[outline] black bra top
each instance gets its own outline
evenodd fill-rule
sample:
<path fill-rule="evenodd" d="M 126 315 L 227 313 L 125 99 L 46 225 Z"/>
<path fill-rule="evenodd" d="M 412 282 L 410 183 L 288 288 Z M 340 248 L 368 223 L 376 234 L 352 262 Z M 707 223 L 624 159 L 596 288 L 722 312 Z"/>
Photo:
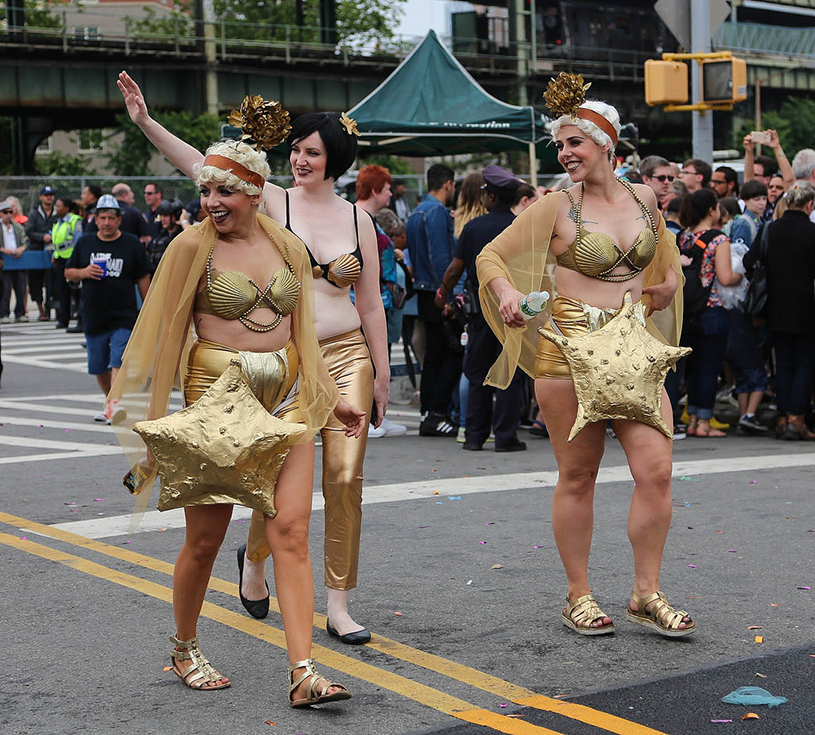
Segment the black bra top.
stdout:
<path fill-rule="evenodd" d="M 357 247 L 352 253 L 344 253 L 334 260 L 326 264 L 318 263 L 307 244 L 303 241 L 309 256 L 314 278 L 324 277 L 329 283 L 339 288 L 344 288 L 352 285 L 360 277 L 363 263 L 359 237 L 357 213 L 357 207 L 353 205 L 354 226 L 355 230 Z M 296 235 L 290 224 L 290 204 L 288 191 L 286 191 L 286 229 Z"/>

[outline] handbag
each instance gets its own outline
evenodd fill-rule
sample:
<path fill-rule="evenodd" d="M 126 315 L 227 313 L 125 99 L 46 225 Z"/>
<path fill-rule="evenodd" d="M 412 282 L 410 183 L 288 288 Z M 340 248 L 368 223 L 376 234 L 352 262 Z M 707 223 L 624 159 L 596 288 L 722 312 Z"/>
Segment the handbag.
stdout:
<path fill-rule="evenodd" d="M 398 283 L 392 282 L 386 282 L 386 288 L 390 293 L 392 298 L 393 308 L 398 309 L 402 309 L 407 299 L 407 290 Z"/>
<path fill-rule="evenodd" d="M 762 231 L 758 247 L 758 258 L 754 265 L 746 295 L 742 304 L 742 310 L 748 315 L 756 319 L 763 318 L 768 296 L 768 279 L 766 267 L 766 260 L 768 249 L 768 235 L 769 225 L 765 225 Z"/>

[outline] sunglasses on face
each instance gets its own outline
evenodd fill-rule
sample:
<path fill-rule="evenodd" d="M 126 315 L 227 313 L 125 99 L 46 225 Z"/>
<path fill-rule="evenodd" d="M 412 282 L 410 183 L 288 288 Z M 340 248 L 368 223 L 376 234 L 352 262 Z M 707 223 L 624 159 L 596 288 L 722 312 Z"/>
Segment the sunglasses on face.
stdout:
<path fill-rule="evenodd" d="M 13 210 L 9 209 L 5 209 L 5 210 L 0 211 L 0 213 L 5 214 L 12 214 Z"/>
<path fill-rule="evenodd" d="M 665 181 L 672 182 L 674 181 L 676 177 L 672 175 L 660 175 L 656 176 L 651 177 L 658 182 L 664 183 Z"/>

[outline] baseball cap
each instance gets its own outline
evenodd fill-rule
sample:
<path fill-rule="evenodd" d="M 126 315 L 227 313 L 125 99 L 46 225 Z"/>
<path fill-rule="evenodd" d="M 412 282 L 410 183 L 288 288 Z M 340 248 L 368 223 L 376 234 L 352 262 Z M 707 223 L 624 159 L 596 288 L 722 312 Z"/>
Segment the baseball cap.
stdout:
<path fill-rule="evenodd" d="M 54 189 L 50 186 L 46 185 L 42 187 L 40 191 L 40 195 L 51 195 L 55 194 L 55 193 Z"/>
<path fill-rule="evenodd" d="M 106 209 L 110 210 L 121 211 L 121 208 L 118 202 L 112 194 L 104 194 L 99 199 L 96 204 L 95 210 L 98 212 Z"/>
<path fill-rule="evenodd" d="M 8 199 L 1 202 L 0 203 L 0 211 L 8 210 L 12 210 L 13 209 L 13 205 L 12 200 Z"/>
<path fill-rule="evenodd" d="M 508 170 L 498 165 L 490 164 L 483 169 L 483 176 L 486 183 L 500 189 L 516 190 L 521 185 L 522 181 Z"/>

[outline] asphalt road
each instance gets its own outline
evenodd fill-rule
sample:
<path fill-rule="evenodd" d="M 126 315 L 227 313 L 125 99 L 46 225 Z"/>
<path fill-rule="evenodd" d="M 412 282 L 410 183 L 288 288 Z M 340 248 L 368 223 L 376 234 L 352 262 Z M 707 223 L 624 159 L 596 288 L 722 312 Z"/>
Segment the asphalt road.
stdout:
<path fill-rule="evenodd" d="M 135 532 L 127 533 L 133 501 L 119 483 L 126 467 L 109 430 L 90 419 L 102 402 L 93 378 L 85 374 L 81 338 L 41 323 L 2 326 L 3 379 L 0 394 L 0 638 L 4 662 L 0 679 L 0 732 L 10 734 L 115 733 L 279 733 L 309 735 L 394 735 L 428 733 L 668 733 L 672 735 L 741 731 L 794 734 L 815 733 L 815 632 L 813 607 L 815 523 L 812 472 L 815 447 L 760 438 L 689 439 L 675 444 L 674 518 L 661 581 L 669 600 L 692 613 L 700 629 L 688 639 L 668 640 L 625 622 L 624 610 L 632 581 L 632 558 L 624 530 L 632 484 L 618 443 L 608 440 L 598 488 L 591 573 L 595 595 L 618 625 L 614 636 L 578 637 L 559 622 L 566 586 L 548 520 L 556 467 L 548 441 L 528 438 L 529 451 L 516 454 L 468 453 L 452 440 L 419 438 L 417 409 L 392 405 L 389 417 L 409 426 L 408 436 L 371 440 L 368 451 L 360 586 L 352 595 L 352 614 L 375 633 L 371 645 L 349 649 L 324 632 L 325 590 L 318 584 L 313 655 L 322 671 L 350 686 L 353 700 L 306 711 L 291 711 L 286 702 L 286 660 L 279 614 L 258 622 L 245 615 L 237 598 L 235 550 L 246 539 L 248 514 L 237 508 L 212 579 L 198 633 L 205 653 L 233 682 L 232 689 L 197 693 L 184 688 L 168 668 L 172 564 L 184 534 L 179 513 L 148 512 Z M 723 704 L 722 697 L 741 686 L 758 686 L 789 700 L 777 708 Z M 323 515 L 317 494 L 311 532 L 316 580 L 321 580 Z M 741 721 L 748 711 L 761 719 Z"/>

